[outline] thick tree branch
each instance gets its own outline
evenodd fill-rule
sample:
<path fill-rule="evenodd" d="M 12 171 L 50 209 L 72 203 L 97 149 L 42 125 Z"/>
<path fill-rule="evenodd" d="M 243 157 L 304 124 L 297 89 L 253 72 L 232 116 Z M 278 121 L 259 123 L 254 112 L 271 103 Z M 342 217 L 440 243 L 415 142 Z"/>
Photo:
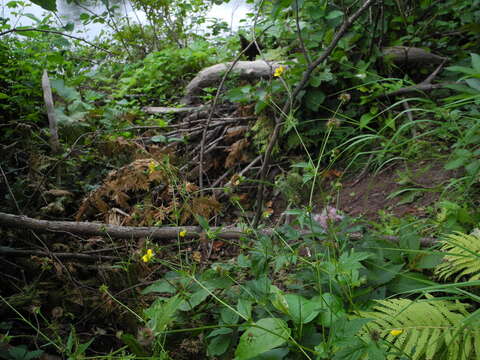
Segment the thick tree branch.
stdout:
<path fill-rule="evenodd" d="M 187 231 L 186 238 L 197 238 L 203 233 L 203 229 L 198 226 L 170 227 L 135 227 L 108 225 L 100 223 L 59 221 L 39 220 L 24 216 L 14 215 L 0 212 L 0 226 L 13 227 L 19 229 L 34 230 L 42 232 L 65 232 L 73 234 L 95 236 L 108 236 L 114 238 L 126 238 L 130 239 L 147 238 L 154 240 L 176 239 L 181 231 Z M 240 228 L 218 228 L 212 227 L 210 230 L 218 233 L 219 238 L 235 240 L 243 236 L 248 236 L 247 231 Z M 432 246 L 437 240 L 434 238 L 422 238 L 420 241 L 423 246 Z M 277 228 L 268 228 L 261 231 L 262 234 L 271 236 L 277 233 Z M 67 257 L 86 258 L 87 254 L 79 254 L 63 253 L 62 257 Z M 385 236 L 379 235 L 380 238 L 393 242 L 398 242 L 400 238 L 393 236 Z M 362 233 L 353 233 L 349 236 L 354 240 L 359 240 L 363 238 Z M 310 235 L 311 231 L 300 230 L 301 235 Z M 0 253 L 5 251 L 5 247 L 0 247 Z M 98 256 L 104 259 L 109 258 L 106 256 Z M 40 252 L 48 256 L 48 252 Z M 93 256 L 88 254 L 89 257 Z"/>

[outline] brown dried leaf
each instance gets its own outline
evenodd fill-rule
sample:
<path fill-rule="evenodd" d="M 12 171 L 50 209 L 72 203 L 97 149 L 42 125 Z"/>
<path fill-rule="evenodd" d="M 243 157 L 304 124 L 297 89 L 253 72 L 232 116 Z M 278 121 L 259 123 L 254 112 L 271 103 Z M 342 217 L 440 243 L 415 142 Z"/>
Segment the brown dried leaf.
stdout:
<path fill-rule="evenodd" d="M 248 147 L 249 143 L 247 139 L 240 139 L 231 145 L 227 150 L 229 153 L 225 162 L 225 166 L 226 168 L 230 168 L 234 166 L 239 162 L 245 162 L 249 159 L 244 151 L 247 147 Z"/>
<path fill-rule="evenodd" d="M 231 127 L 226 130 L 226 134 L 225 136 L 226 138 L 230 138 L 237 137 L 244 134 L 245 133 L 249 130 L 249 126 L 243 125 L 241 126 L 239 126 Z"/>

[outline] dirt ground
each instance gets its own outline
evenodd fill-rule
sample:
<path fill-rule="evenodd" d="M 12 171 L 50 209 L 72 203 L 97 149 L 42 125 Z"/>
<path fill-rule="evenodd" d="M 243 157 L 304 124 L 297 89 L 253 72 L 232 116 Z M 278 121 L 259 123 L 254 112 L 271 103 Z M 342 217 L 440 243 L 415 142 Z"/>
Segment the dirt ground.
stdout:
<path fill-rule="evenodd" d="M 399 217 L 409 214 L 417 216 L 423 216 L 428 206 L 436 202 L 450 179 L 459 175 L 456 171 L 448 171 L 443 168 L 443 164 L 435 161 L 422 161 L 415 163 L 398 163 L 377 173 L 368 174 L 359 180 L 355 178 L 342 182 L 343 186 L 339 194 L 339 203 L 338 208 L 351 216 L 361 216 L 373 220 L 377 219 L 380 209 Z"/>

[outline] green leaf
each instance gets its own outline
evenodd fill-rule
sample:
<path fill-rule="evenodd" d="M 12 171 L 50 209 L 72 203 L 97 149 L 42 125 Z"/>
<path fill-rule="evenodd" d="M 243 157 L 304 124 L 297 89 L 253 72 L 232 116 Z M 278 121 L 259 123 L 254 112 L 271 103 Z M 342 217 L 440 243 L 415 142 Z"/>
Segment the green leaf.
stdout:
<path fill-rule="evenodd" d="M 320 313 L 321 307 L 320 302 L 313 300 L 309 300 L 299 295 L 293 294 L 289 294 L 283 295 L 279 289 L 275 294 L 275 300 L 271 302 L 278 310 L 284 313 L 290 317 L 295 324 L 305 324 L 311 321 Z"/>
<path fill-rule="evenodd" d="M 370 113 L 365 113 L 367 114 L 362 115 L 360 119 L 359 125 L 360 129 L 367 127 L 370 122 L 375 116 Z"/>
<path fill-rule="evenodd" d="M 343 12 L 338 10 L 333 10 L 335 11 L 331 11 L 326 17 L 326 19 L 330 20 L 335 19 L 341 16 L 343 16 Z"/>
<path fill-rule="evenodd" d="M 433 253 L 429 254 L 426 254 L 422 256 L 421 256 L 420 260 L 416 263 L 415 269 L 429 269 L 433 268 L 442 262 L 442 260 L 444 256 L 444 254 L 440 253 Z"/>
<path fill-rule="evenodd" d="M 139 356 L 148 356 L 148 354 L 143 348 L 138 341 L 133 335 L 129 334 L 121 334 L 121 339 L 124 343 L 134 355 Z"/>
<path fill-rule="evenodd" d="M 56 4 L 56 0 L 31 0 L 31 2 L 37 5 L 38 5 L 44 9 L 49 11 L 56 12 L 57 10 Z"/>
<path fill-rule="evenodd" d="M 288 348 L 279 348 L 270 350 L 259 355 L 260 356 L 255 357 L 255 360 L 280 360 L 285 358 L 285 357 L 289 352 Z"/>
<path fill-rule="evenodd" d="M 163 332 L 173 319 L 175 313 L 183 301 L 178 294 L 169 299 L 165 303 L 157 302 L 145 310 L 145 314 L 149 319 L 148 326 L 152 329 L 157 333 Z"/>
<path fill-rule="evenodd" d="M 316 302 L 321 310 L 321 313 L 319 317 L 318 322 L 322 325 L 326 327 L 331 327 L 337 320 L 343 316 L 345 312 L 341 300 L 334 295 L 330 293 L 324 293 L 320 296 L 318 296 L 311 300 Z"/>
<path fill-rule="evenodd" d="M 468 174 L 472 176 L 477 174 L 480 168 L 480 161 L 478 160 L 476 160 L 469 163 L 469 164 L 465 166 L 465 169 Z"/>
<path fill-rule="evenodd" d="M 283 344 L 287 340 L 290 335 L 291 331 L 284 320 L 276 318 L 263 318 L 256 323 L 256 326 L 249 327 L 242 335 L 235 353 L 235 360 L 247 360 L 279 346 Z"/>
<path fill-rule="evenodd" d="M 209 355 L 212 356 L 218 356 L 223 354 L 227 351 L 231 341 L 232 337 L 231 335 L 219 335 L 215 337 L 209 342 L 207 349 Z M 231 333 L 231 329 L 229 329 L 230 331 Z"/>
<path fill-rule="evenodd" d="M 167 281 L 163 279 L 162 279 L 151 285 L 142 290 L 141 294 L 148 294 L 153 292 L 162 293 L 169 293 L 173 294 L 176 293 L 177 289 L 171 284 Z"/>
<path fill-rule="evenodd" d="M 65 99 L 73 102 L 73 101 L 77 100 L 81 101 L 81 95 L 72 87 L 66 86 L 64 80 L 62 79 L 52 79 L 50 80 L 51 86 L 54 90 L 55 89 L 58 94 L 59 95 Z"/>
<path fill-rule="evenodd" d="M 428 286 L 432 286 L 437 283 L 433 282 L 425 275 L 413 272 L 408 272 L 401 274 L 388 284 L 388 288 L 391 292 L 396 293 L 401 293 L 414 290 Z"/>
<path fill-rule="evenodd" d="M 234 331 L 230 328 L 218 328 L 214 330 L 206 337 L 209 338 L 214 337 L 220 335 L 225 335 L 230 334 Z"/>
<path fill-rule="evenodd" d="M 237 324 L 239 319 L 239 315 L 235 312 L 230 309 L 225 307 L 220 311 L 221 318 L 224 324 L 231 325 Z"/>
<path fill-rule="evenodd" d="M 238 301 L 237 306 L 237 311 L 241 314 L 243 318 L 249 319 L 251 318 L 252 306 L 252 301 L 247 299 L 242 299 L 241 297 Z"/>
<path fill-rule="evenodd" d="M 313 111 L 318 111 L 318 110 L 320 106 L 324 101 L 326 97 L 325 93 L 322 91 L 318 89 L 314 89 L 308 91 L 305 97 L 305 103 L 308 109 L 312 110 Z"/>
<path fill-rule="evenodd" d="M 191 310 L 201 303 L 210 295 L 209 291 L 203 288 L 200 288 L 200 289 L 192 294 L 189 298 L 182 301 L 181 303 L 178 307 L 179 310 L 184 311 L 189 311 Z"/>
<path fill-rule="evenodd" d="M 446 163 L 443 167 L 447 170 L 451 170 L 456 169 L 462 166 L 467 162 L 468 158 L 463 157 L 459 157 L 455 159 Z"/>
<path fill-rule="evenodd" d="M 472 88 L 478 91 L 480 91 L 480 79 L 475 79 L 471 78 L 473 79 L 467 79 L 465 80 L 468 85 Z"/>
<path fill-rule="evenodd" d="M 480 73 L 480 55 L 473 53 L 471 55 L 471 59 L 472 65 L 476 72 L 479 73 Z"/>

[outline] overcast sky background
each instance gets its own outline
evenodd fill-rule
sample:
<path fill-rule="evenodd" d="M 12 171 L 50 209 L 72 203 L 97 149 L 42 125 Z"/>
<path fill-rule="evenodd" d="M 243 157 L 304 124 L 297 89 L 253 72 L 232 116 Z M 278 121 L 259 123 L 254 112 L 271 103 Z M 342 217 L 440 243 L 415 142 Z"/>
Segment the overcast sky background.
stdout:
<path fill-rule="evenodd" d="M 100 24 L 91 24 L 86 27 L 81 24 L 78 20 L 78 16 L 85 11 L 74 4 L 69 4 L 63 0 L 57 0 L 57 14 L 63 23 L 76 22 L 74 33 L 88 39 L 92 39 L 99 34 L 104 26 Z M 240 20 L 246 18 L 246 14 L 250 11 L 250 7 L 246 4 L 245 0 L 232 0 L 228 3 L 219 5 L 214 5 L 208 13 L 207 17 L 220 19 L 227 22 L 230 26 L 232 30 L 236 30 L 240 24 Z M 6 5 L 9 0 L 0 0 L 2 7 L 0 13 L 2 17 L 10 18 L 12 26 L 28 26 L 34 24 L 34 20 L 24 16 L 16 16 L 11 12 L 27 13 L 31 14 L 40 19 L 46 12 L 40 7 L 28 1 L 25 2 L 30 5 L 23 9 L 18 8 L 14 9 L 9 9 Z M 141 22 L 145 22 L 145 14 L 139 11 L 135 14 L 127 2 L 127 8 L 122 8 L 122 13 L 127 13 L 133 22 L 137 22 L 137 17 Z M 100 5 L 95 7 L 88 8 L 97 14 L 102 13 L 104 8 Z"/>

